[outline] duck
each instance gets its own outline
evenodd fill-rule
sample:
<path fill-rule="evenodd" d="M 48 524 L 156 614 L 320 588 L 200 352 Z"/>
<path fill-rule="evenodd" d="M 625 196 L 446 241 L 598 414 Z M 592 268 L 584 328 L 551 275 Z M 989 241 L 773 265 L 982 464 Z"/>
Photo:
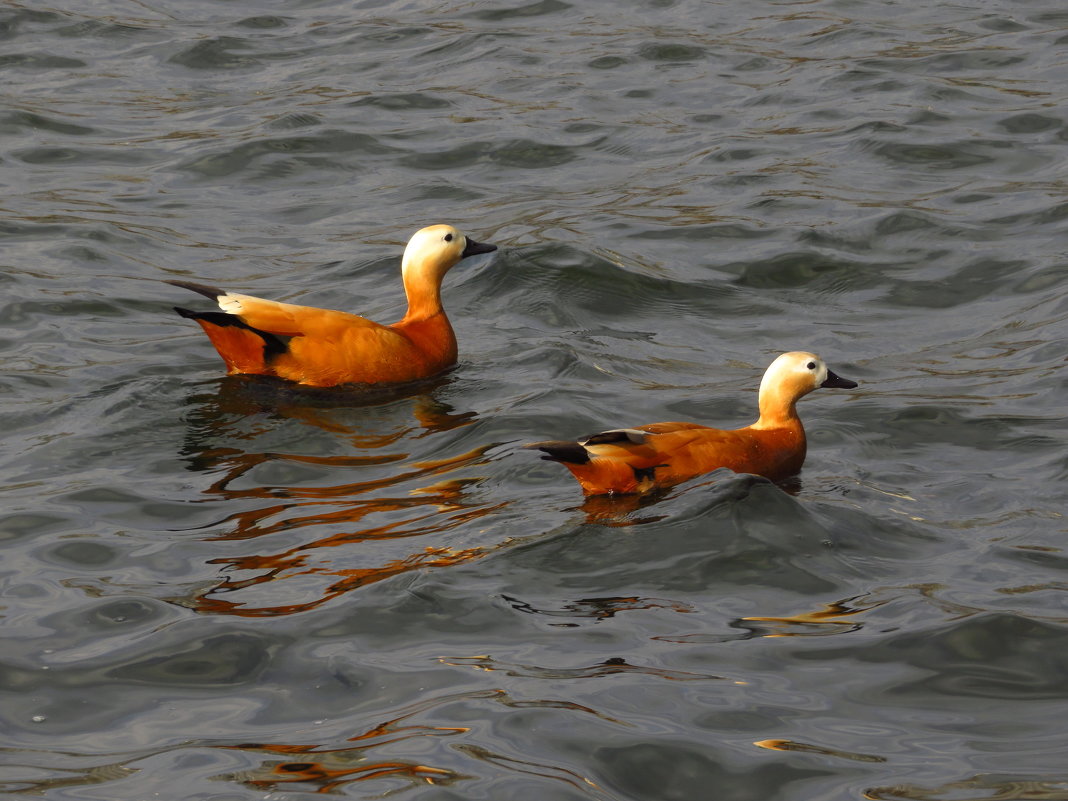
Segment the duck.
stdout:
<path fill-rule="evenodd" d="M 586 495 L 639 494 L 669 487 L 720 468 L 757 475 L 776 481 L 800 472 L 807 450 L 805 431 L 795 408 L 798 400 L 818 388 L 856 389 L 857 382 L 835 375 L 817 354 L 795 351 L 780 354 L 767 368 L 759 387 L 759 419 L 749 426 L 731 430 L 718 429 L 691 422 L 662 422 L 604 431 L 576 441 L 546 441 L 527 444 L 525 448 L 543 451 L 542 459 L 561 463 L 572 473 Z"/>
<path fill-rule="evenodd" d="M 273 301 L 191 282 L 172 280 L 165 282 L 198 293 L 214 300 L 222 311 L 200 312 L 174 306 L 176 313 L 199 324 L 224 361 L 228 373 L 274 376 L 311 387 L 331 387 L 350 384 L 400 384 L 434 377 L 456 363 L 458 352 L 456 337 L 441 302 L 441 282 L 448 271 L 463 259 L 496 251 L 498 246 L 471 240 L 453 225 L 439 224 L 422 228 L 409 239 L 402 258 L 401 276 L 408 303 L 407 313 L 397 322 L 385 326 L 353 313 Z"/>

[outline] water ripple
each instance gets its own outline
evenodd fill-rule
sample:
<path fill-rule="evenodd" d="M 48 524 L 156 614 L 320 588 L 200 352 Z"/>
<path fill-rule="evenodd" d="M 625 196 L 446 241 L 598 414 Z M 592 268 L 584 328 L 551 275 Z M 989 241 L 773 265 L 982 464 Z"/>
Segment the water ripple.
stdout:
<path fill-rule="evenodd" d="M 1054 4 L 771 4 L 521 2 L 333 4 L 310 0 L 263 8 L 191 0 L 182 4 L 6 4 L 0 12 L 6 104 L 0 115 L 1 218 L 0 390 L 4 653 L 0 662 L 3 792 L 54 799 L 247 798 L 312 792 L 372 796 L 689 799 L 718 794 L 744 799 L 1063 797 L 1065 523 L 1065 367 L 1064 10 Z M 224 376 L 202 334 L 172 313 L 168 279 L 198 280 L 253 294 L 395 319 L 403 314 L 398 255 L 412 231 L 440 220 L 501 246 L 493 258 L 450 272 L 443 295 L 461 345 L 460 364 L 437 382 L 386 392 L 319 393 Z M 583 498 L 566 472 L 518 448 L 524 442 L 673 418 L 729 427 L 752 423 L 762 369 L 783 349 L 813 349 L 861 386 L 846 397 L 815 392 L 798 405 L 809 437 L 805 471 L 782 485 L 720 471 L 648 498 Z"/>

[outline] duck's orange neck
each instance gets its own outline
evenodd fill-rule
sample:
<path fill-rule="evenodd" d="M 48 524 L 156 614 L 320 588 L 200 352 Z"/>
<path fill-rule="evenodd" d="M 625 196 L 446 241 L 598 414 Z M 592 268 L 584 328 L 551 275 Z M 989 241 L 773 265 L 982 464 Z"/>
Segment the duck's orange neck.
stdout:
<path fill-rule="evenodd" d="M 455 363 L 458 353 L 457 345 L 454 332 L 442 306 L 440 292 L 440 279 L 408 273 L 404 277 L 404 285 L 409 305 L 404 318 L 392 326 L 408 338 L 425 357 L 427 369 L 436 371 Z"/>
<path fill-rule="evenodd" d="M 408 310 L 401 323 L 413 323 L 429 319 L 444 312 L 441 301 L 440 281 L 421 275 L 404 274 L 403 280 L 405 291 L 408 301 Z"/>
<path fill-rule="evenodd" d="M 759 398 L 759 420 L 750 427 L 756 429 L 771 429 L 800 427 L 801 423 L 796 411 L 796 398 L 786 397 L 779 393 L 762 388 Z"/>

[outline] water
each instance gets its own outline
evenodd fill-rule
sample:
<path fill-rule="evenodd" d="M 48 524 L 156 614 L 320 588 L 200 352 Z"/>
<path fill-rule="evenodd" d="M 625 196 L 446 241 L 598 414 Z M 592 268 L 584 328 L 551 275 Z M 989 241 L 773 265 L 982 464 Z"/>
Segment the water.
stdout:
<path fill-rule="evenodd" d="M 1065 78 L 1068 13 L 1053 0 L 940 4 L 849 1 L 584 3 L 44 2 L 0 9 L 3 298 L 0 302 L 3 627 L 0 790 L 17 799 L 299 799 L 318 791 L 351 799 L 752 799 L 1068 799 L 1068 560 L 1065 555 L 1065 320 L 1068 310 Z M 462 347 L 461 364 L 442 380 L 395 398 L 296 392 L 263 382 L 228 379 L 200 331 L 169 308 L 199 300 L 160 281 L 177 278 L 394 320 L 402 313 L 398 254 L 414 229 L 447 221 L 502 250 L 452 271 L 444 295 Z M 782 486 L 718 472 L 647 500 L 584 500 L 566 471 L 517 448 L 520 443 L 672 418 L 736 427 L 752 421 L 763 366 L 785 349 L 813 349 L 859 389 L 817 392 L 801 403 L 811 447 L 802 476 Z"/>

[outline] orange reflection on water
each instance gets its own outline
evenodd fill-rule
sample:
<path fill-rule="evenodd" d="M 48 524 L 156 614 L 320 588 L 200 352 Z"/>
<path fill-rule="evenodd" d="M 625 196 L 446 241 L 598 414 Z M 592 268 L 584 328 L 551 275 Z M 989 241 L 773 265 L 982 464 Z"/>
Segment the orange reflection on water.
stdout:
<path fill-rule="evenodd" d="M 854 761 L 867 762 L 887 762 L 886 758 L 881 756 L 847 751 L 784 739 L 768 739 L 754 742 L 754 745 L 771 750 L 812 753 L 821 755 L 837 757 Z"/>
<path fill-rule="evenodd" d="M 359 748 L 350 750 L 316 754 L 321 761 L 283 762 L 274 764 L 266 763 L 260 771 L 251 772 L 247 775 L 227 777 L 240 780 L 249 785 L 261 789 L 274 790 L 280 785 L 303 784 L 315 784 L 317 793 L 330 793 L 347 784 L 362 781 L 372 781 L 390 778 L 401 779 L 411 785 L 442 785 L 467 777 L 451 770 L 402 761 L 365 762 Z"/>
<path fill-rule="evenodd" d="M 873 787 L 864 790 L 863 798 L 872 801 L 1064 801 L 1068 796 L 1068 781 L 1056 777 L 1048 779 L 1006 779 L 990 774 L 981 774 L 976 776 L 932 787 L 905 783 L 891 786 Z"/>
<path fill-rule="evenodd" d="M 273 505 L 235 514 L 227 520 L 235 525 L 231 531 L 209 538 L 221 540 L 247 539 L 317 524 L 356 523 L 370 513 L 435 506 L 450 510 L 463 508 L 464 485 L 478 482 L 477 478 L 444 482 L 409 490 L 409 497 L 351 499 L 355 496 L 414 480 L 438 475 L 461 467 L 474 466 L 486 463 L 485 453 L 496 444 L 489 444 L 459 456 L 433 462 L 414 463 L 414 469 L 383 478 L 331 486 L 309 487 L 285 487 L 263 486 L 233 491 L 225 487 L 236 475 L 231 473 L 205 490 L 206 494 L 220 495 L 228 499 L 243 498 L 279 498 L 308 499 Z M 273 523 L 263 522 L 293 510 L 315 510 L 312 514 L 286 518 Z M 316 463 L 331 467 L 349 467 L 351 461 L 342 457 L 336 463 L 324 456 Z M 327 512 L 316 510 L 318 506 L 334 507 L 338 499 L 347 500 L 344 508 Z M 291 461 L 306 461 L 299 456 Z M 291 459 L 274 453 L 273 457 Z M 366 538 L 373 538 L 373 534 L 369 532 Z"/>
<path fill-rule="evenodd" d="M 514 772 L 561 781 L 595 799 L 606 799 L 610 798 L 595 781 L 568 768 L 516 758 L 478 746 L 461 744 L 456 749 L 473 757 Z"/>
<path fill-rule="evenodd" d="M 225 581 L 210 592 L 227 592 L 262 583 L 301 574 L 313 574 L 341 576 L 341 580 L 332 583 L 313 601 L 262 607 L 249 607 L 240 603 L 209 597 L 210 593 L 198 598 L 195 607 L 197 611 L 208 613 L 219 613 L 250 617 L 265 617 L 291 614 L 315 608 L 338 596 L 363 586 L 410 571 L 431 567 L 448 567 L 481 558 L 493 549 L 473 548 L 456 551 L 446 548 L 428 548 L 425 552 L 412 554 L 400 560 L 395 560 L 373 568 L 327 570 L 319 568 L 286 573 L 280 568 L 272 569 L 257 577 L 239 582 Z M 296 561 L 293 566 L 299 566 L 300 562 Z M 249 557 L 250 562 L 255 558 Z"/>
<path fill-rule="evenodd" d="M 266 744 L 247 744 L 221 747 L 268 755 L 300 755 L 305 759 L 283 761 L 267 760 L 257 768 L 237 774 L 218 778 L 237 780 L 257 788 L 272 790 L 279 785 L 313 784 L 317 793 L 329 793 L 346 784 L 391 778 L 400 779 L 411 785 L 444 784 L 467 777 L 452 770 L 401 760 L 368 760 L 368 750 L 411 737 L 456 734 L 466 732 L 467 728 L 442 728 L 413 726 L 405 728 L 408 732 L 403 736 L 365 746 L 321 750 L 318 745 Z M 350 739 L 356 740 L 373 733 Z"/>
<path fill-rule="evenodd" d="M 752 621 L 779 624 L 778 630 L 763 632 L 763 636 L 772 637 L 801 636 L 825 636 L 861 629 L 863 621 L 849 619 L 887 603 L 889 599 L 871 600 L 865 603 L 857 603 L 865 595 L 825 604 L 821 609 L 789 616 L 777 617 L 754 616 L 741 619 L 747 622 Z"/>
<path fill-rule="evenodd" d="M 214 778 L 241 782 L 259 789 L 272 790 L 282 785 L 311 784 L 317 793 L 333 793 L 346 784 L 398 778 L 410 786 L 447 784 L 458 780 L 476 778 L 449 767 L 432 765 L 392 757 L 391 746 L 422 737 L 425 744 L 418 746 L 424 753 L 432 748 L 431 740 L 463 736 L 471 730 L 469 726 L 434 726 L 408 722 L 411 718 L 421 715 L 449 716 L 448 707 L 457 704 L 464 706 L 463 719 L 485 719 L 474 712 L 481 703 L 489 702 L 513 709 L 548 708 L 593 715 L 618 725 L 632 726 L 574 702 L 546 699 L 516 700 L 499 688 L 449 694 L 423 700 L 403 708 L 390 718 L 348 738 L 343 747 L 329 748 L 321 744 L 253 743 L 214 747 L 264 755 L 264 761 L 256 768 Z M 461 742 L 442 747 L 442 761 L 453 761 L 457 753 L 512 771 L 561 781 L 599 797 L 600 789 L 593 781 L 567 768 L 525 760 L 492 752 L 480 746 Z M 383 790 L 382 795 L 397 792 L 400 787 Z M 366 786 L 363 792 L 374 792 Z"/>
<path fill-rule="evenodd" d="M 206 564 L 223 565 L 227 574 L 214 586 L 186 601 L 199 612 L 257 617 L 283 615 L 309 610 L 351 590 L 413 570 L 456 565 L 482 557 L 495 547 L 441 544 L 441 535 L 504 509 L 506 502 L 484 502 L 476 491 L 482 477 L 452 473 L 486 464 L 491 443 L 457 455 L 414 461 L 394 447 L 471 423 L 474 413 L 457 413 L 425 393 L 414 398 L 391 399 L 389 405 L 351 404 L 349 394 L 295 392 L 288 384 L 227 379 L 216 395 L 199 397 L 186 450 L 192 469 L 220 474 L 203 492 L 210 499 L 263 503 L 231 514 L 206 541 L 286 541 L 282 549 L 216 557 Z M 339 455 L 314 455 L 248 451 L 219 445 L 233 439 L 252 441 L 276 428 L 285 435 L 294 421 L 327 433 L 326 447 L 337 438 L 362 452 Z M 264 482 L 257 471 L 285 475 L 289 465 L 299 477 L 293 484 Z M 362 480 L 315 483 L 339 473 Z M 421 537 L 415 546 L 400 543 Z M 389 453 L 367 452 L 389 448 Z"/>

